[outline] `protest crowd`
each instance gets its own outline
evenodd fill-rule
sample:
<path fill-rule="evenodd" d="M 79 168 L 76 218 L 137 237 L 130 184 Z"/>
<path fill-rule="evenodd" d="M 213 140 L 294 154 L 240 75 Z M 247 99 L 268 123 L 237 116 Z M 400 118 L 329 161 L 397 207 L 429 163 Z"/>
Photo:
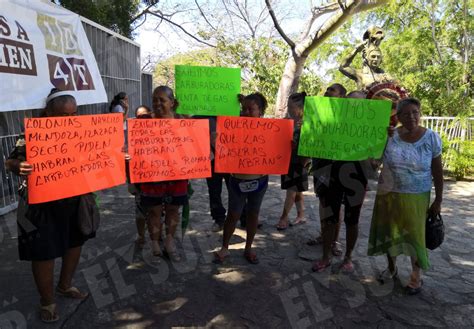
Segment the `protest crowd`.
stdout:
<path fill-rule="evenodd" d="M 222 246 L 214 252 L 214 263 L 222 264 L 229 255 L 229 244 L 239 219 L 247 234 L 243 256 L 251 264 L 259 264 L 259 259 L 252 244 L 259 225 L 260 208 L 268 187 L 269 174 L 275 174 L 271 166 L 282 162 L 281 188 L 287 192 L 281 216 L 274 228 L 282 232 L 292 225 L 305 225 L 303 192 L 308 191 L 310 174 L 314 177 L 314 190 L 319 200 L 320 236 L 308 241 L 309 245 L 322 245 L 323 257 L 312 264 L 312 271 L 321 272 L 330 267 L 333 256 L 344 255 L 340 271 L 353 272 L 352 252 L 357 242 L 359 217 L 369 178 L 373 178 L 381 170 L 370 232 L 368 255 L 386 255 L 387 267 L 378 278 L 381 283 L 397 277 L 396 256 L 405 255 L 411 257 L 412 271 L 406 290 L 408 295 L 420 293 L 423 284 L 421 272 L 430 266 L 425 242 L 425 222 L 427 213 L 440 214 L 443 186 L 441 160 L 441 142 L 437 133 L 420 126 L 421 103 L 415 98 L 388 99 L 391 118 L 386 118 L 381 157 L 352 161 L 313 157 L 303 154 L 306 114 L 311 97 L 304 92 L 292 94 L 288 100 L 288 119 L 263 119 L 268 104 L 264 96 L 257 92 L 247 95 L 236 95 L 240 108 L 240 117 L 193 116 L 177 113 L 180 105 L 172 89 L 166 86 L 159 86 L 153 92 L 152 109 L 140 105 L 135 111 L 135 118 L 123 127 L 128 109 L 127 95 L 121 91 L 112 101 L 109 116 L 119 116 L 108 121 L 116 125 L 115 136 L 123 136 L 122 128 L 129 139 L 124 148 L 124 140 L 91 143 L 91 149 L 98 153 L 91 158 L 104 169 L 117 167 L 126 174 L 130 193 L 135 195 L 137 236 L 136 243 L 141 249 L 149 239 L 152 254 L 158 260 L 164 257 L 176 262 L 182 261 L 175 243 L 175 235 L 180 221 L 188 220 L 191 178 L 207 178 L 213 232 L 223 231 Z M 33 201 L 32 186 L 39 187 L 49 180 L 29 179 L 41 168 L 34 157 L 57 153 L 67 156 L 61 146 L 48 139 L 33 154 L 27 144 L 34 139 L 26 130 L 5 164 L 9 170 L 24 178 L 20 191 L 21 198 L 18 215 L 19 238 L 18 243 L 20 259 L 31 261 L 33 274 L 40 298 L 40 319 L 45 322 L 53 322 L 59 319 L 53 294 L 84 300 L 88 294 L 74 287 L 72 281 L 83 243 L 101 233 L 96 228 L 97 205 L 91 192 Z M 53 89 L 46 99 L 46 107 L 38 120 L 51 119 L 58 120 L 77 115 L 76 100 L 70 92 Z M 319 99 L 370 102 L 363 91 L 348 92 L 341 84 L 332 84 Z M 270 132 L 279 155 L 274 157 L 265 147 L 262 131 Z M 207 156 L 194 156 L 192 152 L 180 153 L 180 147 L 188 142 Z M 54 289 L 54 262 L 55 258 L 63 258 L 59 281 Z M 196 140 L 196 136 L 185 134 L 193 129 L 208 133 L 206 140 Z M 339 232 L 343 221 L 346 228 L 345 252 L 339 240 Z M 228 193 L 228 206 L 223 205 L 221 194 L 224 184 Z M 71 124 L 81 131 L 82 120 L 71 120 Z M 430 203 L 432 179 L 437 197 Z M 292 206 L 296 207 L 296 218 L 292 221 L 289 216 Z M 107 153 L 113 143 L 120 150 L 113 154 Z M 241 148 L 224 147 L 237 143 L 242 136 Z M 76 171 L 88 176 L 87 169 L 81 166 Z M 221 160 L 227 157 L 234 164 L 227 166 Z M 124 177 L 112 183 L 116 186 L 125 182 Z M 176 168 L 177 157 L 181 157 L 182 167 Z M 56 170 L 70 162 L 57 162 Z M 88 132 L 78 133 L 79 138 L 92 135 Z M 31 125 L 41 130 L 41 124 Z M 257 135 L 248 134 L 249 129 Z"/>

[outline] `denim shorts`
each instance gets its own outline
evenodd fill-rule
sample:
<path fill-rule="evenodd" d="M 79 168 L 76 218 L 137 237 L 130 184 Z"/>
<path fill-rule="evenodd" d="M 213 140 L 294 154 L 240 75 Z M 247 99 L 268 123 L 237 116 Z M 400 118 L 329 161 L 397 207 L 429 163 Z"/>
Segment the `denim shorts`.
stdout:
<path fill-rule="evenodd" d="M 264 176 L 260 178 L 247 180 L 245 179 L 241 179 L 230 176 L 229 181 L 229 187 L 228 191 L 229 195 L 228 211 L 231 211 L 235 213 L 241 214 L 246 203 L 247 212 L 259 212 L 264 196 L 268 186 L 268 176 Z"/>

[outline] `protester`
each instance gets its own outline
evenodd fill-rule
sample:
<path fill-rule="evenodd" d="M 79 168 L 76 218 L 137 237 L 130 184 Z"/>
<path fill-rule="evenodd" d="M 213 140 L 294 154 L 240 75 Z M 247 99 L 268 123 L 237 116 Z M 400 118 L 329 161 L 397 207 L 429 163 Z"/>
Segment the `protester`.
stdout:
<path fill-rule="evenodd" d="M 139 184 L 133 184 L 129 183 L 128 188 L 129 192 L 134 195 L 135 199 L 135 219 L 137 230 L 137 234 L 136 243 L 138 248 L 142 249 L 145 245 L 145 236 L 146 216 L 145 212 L 142 208 L 140 202 L 140 197 Z M 146 105 L 142 105 L 137 107 L 135 111 L 135 118 L 140 119 L 152 119 L 152 112 Z"/>
<path fill-rule="evenodd" d="M 125 92 L 121 92 L 114 96 L 114 97 L 109 107 L 109 112 L 112 113 L 123 113 L 123 119 L 125 123 L 125 121 L 127 117 L 129 108 L 128 97 L 126 93 Z"/>
<path fill-rule="evenodd" d="M 212 227 L 212 232 L 220 232 L 223 228 L 226 216 L 226 210 L 222 202 L 222 186 L 224 181 L 226 187 L 228 186 L 229 174 L 227 173 L 216 173 L 214 169 L 215 167 L 215 153 L 216 135 L 217 117 L 213 116 L 195 116 L 192 118 L 203 119 L 207 119 L 209 122 L 210 144 L 211 156 L 211 170 L 212 176 L 207 178 L 206 181 L 208 189 L 210 210 L 212 219 L 214 220 Z"/>
<path fill-rule="evenodd" d="M 59 320 L 54 297 L 54 274 L 55 258 L 62 257 L 62 263 L 59 281 L 56 289 L 56 293 L 63 296 L 76 299 L 84 299 L 89 295 L 80 291 L 71 284 L 81 253 L 81 248 L 84 242 L 96 234 L 85 236 L 80 232 L 78 223 L 79 215 L 79 206 L 84 196 L 76 196 L 49 202 L 34 204 L 28 204 L 27 190 L 25 178 L 33 172 L 33 166 L 26 161 L 26 143 L 24 136 L 20 136 L 15 148 L 10 155 L 6 162 L 6 168 L 24 179 L 20 189 L 20 201 L 18 213 L 18 243 L 20 260 L 32 261 L 32 270 L 37 289 L 40 295 L 40 319 L 44 322 L 54 322 Z M 77 115 L 76 101 L 70 92 L 53 89 L 46 100 L 46 107 L 41 116 L 50 117 L 57 117 Z"/>
<path fill-rule="evenodd" d="M 318 159 L 314 158 L 312 165 L 312 169 L 314 177 L 314 187 L 316 195 L 318 196 L 318 191 L 328 184 L 331 166 L 333 162 L 332 160 L 322 159 Z M 331 97 L 342 98 L 346 96 L 347 90 L 340 83 L 336 83 L 329 86 L 324 94 L 325 97 Z M 341 223 L 341 219 L 340 218 L 336 225 L 333 238 L 331 242 L 331 251 L 334 256 L 338 256 L 342 255 L 342 249 L 340 243 L 338 242 Z M 323 243 L 322 233 L 321 235 L 315 239 L 312 239 L 307 242 L 308 245 L 315 245 Z M 323 215 L 322 211 L 323 207 L 320 201 L 319 206 L 319 212 L 321 232 L 322 232 L 325 222 L 323 219 Z"/>
<path fill-rule="evenodd" d="M 296 225 L 305 223 L 306 221 L 304 210 L 304 199 L 303 192 L 308 190 L 308 166 L 311 159 L 298 156 L 297 151 L 303 117 L 304 101 L 306 92 L 292 94 L 288 100 L 288 111 L 290 118 L 294 120 L 294 130 L 292 147 L 292 151 L 289 169 L 287 174 L 281 176 L 281 188 L 286 190 L 286 196 L 282 214 L 279 221 L 275 227 L 279 230 L 283 230 L 287 229 L 288 225 Z M 291 210 L 296 203 L 297 215 L 294 221 L 290 223 L 288 217 Z"/>
<path fill-rule="evenodd" d="M 393 137 L 389 139 L 383 157 L 383 167 L 379 182 L 374 208 L 370 232 L 368 255 L 387 255 L 388 268 L 381 273 L 379 280 L 383 282 L 397 277 L 396 256 L 404 254 L 411 257 L 412 271 L 409 282 L 406 288 L 408 294 L 418 294 L 422 288 L 421 270 L 429 267 L 428 255 L 425 244 L 425 223 L 428 212 L 434 215 L 440 213 L 443 188 L 443 179 L 441 153 L 442 149 L 441 140 L 438 134 L 427 128 L 420 126 L 421 104 L 417 99 L 407 98 L 400 101 L 397 106 L 397 116 L 401 126 L 396 129 Z M 430 193 L 433 176 L 435 191 L 435 201 L 430 205 Z"/>
<path fill-rule="evenodd" d="M 124 151 L 126 151 L 128 143 L 127 124 L 126 120 L 128 115 L 129 106 L 128 97 L 126 93 L 125 92 L 121 92 L 114 96 L 114 97 L 109 107 L 109 112 L 112 113 L 122 113 L 123 115 L 123 119 L 124 139 L 125 143 L 124 147 Z"/>
<path fill-rule="evenodd" d="M 322 226 L 323 248 L 323 258 L 313 264 L 312 270 L 316 272 L 320 272 L 331 265 L 330 250 L 334 243 L 335 234 L 338 230 L 336 226 L 340 225 L 340 217 L 341 206 L 344 205 L 344 220 L 346 227 L 346 252 L 340 269 L 346 272 L 352 272 L 354 269 L 352 259 L 352 252 L 355 246 L 358 235 L 358 224 L 361 208 L 364 200 L 367 183 L 367 178 L 364 171 L 362 162 L 358 161 L 333 161 L 326 170 L 329 175 L 326 184 L 320 184 L 317 192 L 319 197 L 323 224 Z M 365 93 L 351 92 L 347 97 L 358 98 L 365 98 Z"/>
<path fill-rule="evenodd" d="M 148 228 L 150 236 L 152 252 L 154 256 L 161 256 L 162 252 L 159 242 L 161 235 L 161 220 L 163 208 L 165 213 L 166 235 L 164 246 L 164 254 L 174 261 L 180 261 L 181 257 L 176 248 L 174 238 L 179 220 L 179 208 L 188 202 L 188 180 L 174 180 L 169 181 L 146 183 L 140 184 L 140 206 L 146 211 Z M 176 109 L 179 104 L 175 97 L 172 89 L 166 86 L 160 86 L 154 89 L 152 105 L 153 109 L 153 118 L 160 119 L 168 119 L 177 118 Z"/>
<path fill-rule="evenodd" d="M 259 260 L 255 252 L 252 251 L 252 244 L 257 230 L 259 213 L 263 198 L 268 186 L 268 175 L 250 174 L 231 174 L 229 181 L 229 186 L 228 190 L 229 194 L 228 212 L 224 226 L 224 233 L 222 246 L 220 250 L 214 253 L 215 258 L 214 263 L 222 263 L 229 254 L 229 243 L 235 229 L 236 224 L 240 217 L 246 201 L 247 203 L 246 231 L 247 235 L 244 256 L 247 261 L 252 264 L 258 264 Z M 239 94 L 238 97 L 242 107 L 242 115 L 248 117 L 253 117 L 257 118 L 262 117 L 267 106 L 267 101 L 262 94 L 257 92 L 252 94 L 245 96 Z"/>

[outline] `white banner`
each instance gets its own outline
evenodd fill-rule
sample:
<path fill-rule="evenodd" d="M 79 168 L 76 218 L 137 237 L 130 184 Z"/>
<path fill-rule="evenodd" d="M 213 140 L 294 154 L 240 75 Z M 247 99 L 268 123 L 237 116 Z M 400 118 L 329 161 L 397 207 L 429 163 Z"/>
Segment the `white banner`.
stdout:
<path fill-rule="evenodd" d="M 78 105 L 107 102 L 107 97 L 97 65 L 79 16 L 58 6 L 43 2 L 39 0 L 0 0 L 0 111 L 8 111 L 43 108 L 45 104 L 45 99 L 52 88 L 71 91 L 75 97 Z"/>

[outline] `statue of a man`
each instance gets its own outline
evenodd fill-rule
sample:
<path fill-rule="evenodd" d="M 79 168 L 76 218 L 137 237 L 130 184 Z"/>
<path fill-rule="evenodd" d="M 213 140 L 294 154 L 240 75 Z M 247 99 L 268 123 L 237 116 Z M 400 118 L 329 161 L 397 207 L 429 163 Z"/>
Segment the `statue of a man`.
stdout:
<path fill-rule="evenodd" d="M 384 72 L 380 67 L 382 60 L 382 53 L 379 46 L 384 36 L 382 29 L 375 27 L 371 27 L 364 33 L 364 41 L 358 45 L 356 47 L 348 57 L 344 59 L 339 68 L 340 72 L 352 79 L 356 81 L 359 90 L 367 90 L 369 86 L 373 85 L 375 83 L 384 83 L 393 81 L 393 78 L 389 74 Z M 350 66 L 354 58 L 360 52 L 362 53 L 363 61 L 363 65 L 362 69 L 356 69 Z"/>

